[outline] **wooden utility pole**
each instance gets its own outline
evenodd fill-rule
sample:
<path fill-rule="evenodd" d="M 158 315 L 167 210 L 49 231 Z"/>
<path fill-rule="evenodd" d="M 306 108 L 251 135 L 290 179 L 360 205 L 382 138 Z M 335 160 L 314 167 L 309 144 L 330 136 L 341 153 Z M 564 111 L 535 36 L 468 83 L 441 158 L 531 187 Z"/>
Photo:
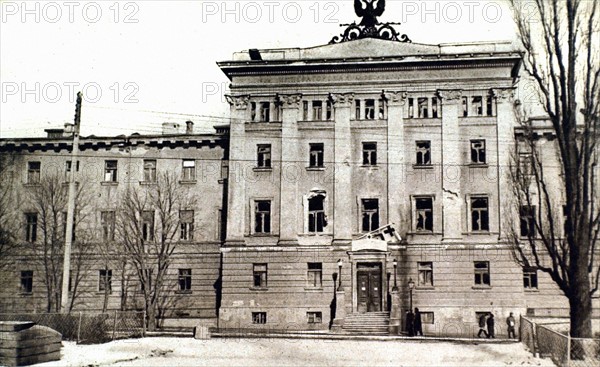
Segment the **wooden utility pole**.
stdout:
<path fill-rule="evenodd" d="M 70 267 L 71 247 L 72 247 L 74 223 L 76 188 L 76 182 L 75 178 L 77 170 L 77 164 L 79 145 L 80 119 L 81 115 L 82 93 L 78 91 L 77 96 L 74 122 L 73 141 L 71 165 L 69 180 L 66 229 L 65 238 L 65 244 L 63 266 L 63 273 L 61 293 L 61 313 L 68 313 L 69 295 Z"/>

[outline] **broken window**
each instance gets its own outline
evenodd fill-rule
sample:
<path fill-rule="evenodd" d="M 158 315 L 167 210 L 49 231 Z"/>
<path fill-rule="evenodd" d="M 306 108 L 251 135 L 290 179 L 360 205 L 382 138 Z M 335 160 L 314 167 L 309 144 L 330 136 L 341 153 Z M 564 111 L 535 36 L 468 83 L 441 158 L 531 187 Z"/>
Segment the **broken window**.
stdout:
<path fill-rule="evenodd" d="M 519 156 L 519 172 L 521 176 L 528 176 L 533 174 L 533 154 L 531 153 L 520 153 Z"/>
<path fill-rule="evenodd" d="M 255 324 L 266 324 L 267 320 L 267 313 L 265 312 L 252 312 L 252 323 Z"/>
<path fill-rule="evenodd" d="M 362 223 L 362 232 L 370 232 L 376 230 L 379 226 L 379 204 L 378 199 L 361 199 Z"/>
<path fill-rule="evenodd" d="M 431 165 L 431 141 L 416 141 L 416 166 L 426 166 Z"/>
<path fill-rule="evenodd" d="M 381 98 L 381 99 L 378 100 L 379 104 L 378 103 L 379 108 L 378 115 L 378 119 L 385 119 L 385 100 Z"/>
<path fill-rule="evenodd" d="M 421 286 L 433 286 L 433 263 L 431 262 L 418 262 L 418 285 Z"/>
<path fill-rule="evenodd" d="M 261 200 L 259 201 L 255 201 L 255 233 L 271 233 L 271 201 L 265 200 Z"/>
<path fill-rule="evenodd" d="M 28 168 L 27 183 L 30 184 L 38 184 L 40 183 L 41 173 L 41 162 L 28 162 Z"/>
<path fill-rule="evenodd" d="M 20 287 L 22 293 L 32 293 L 33 277 L 33 271 L 29 270 L 25 270 L 27 271 L 21 271 Z"/>
<path fill-rule="evenodd" d="M 438 113 L 438 98 L 432 98 L 432 118 L 436 118 L 440 117 Z"/>
<path fill-rule="evenodd" d="M 257 167 L 260 168 L 271 168 L 271 145 L 269 144 L 259 144 L 257 147 Z"/>
<path fill-rule="evenodd" d="M 261 109 L 260 107 L 261 112 L 260 119 L 261 122 L 269 122 L 270 120 L 270 102 L 261 102 L 260 105 Z"/>
<path fill-rule="evenodd" d="M 179 274 L 178 275 L 178 279 L 179 291 L 191 291 L 192 271 L 192 270 L 188 268 L 186 269 L 178 269 Z"/>
<path fill-rule="evenodd" d="M 111 284 L 112 276 L 112 270 L 108 269 L 102 269 L 100 270 L 99 271 L 99 279 L 98 290 L 102 292 L 104 291 L 109 292 L 111 292 L 112 288 Z"/>
<path fill-rule="evenodd" d="M 324 204 L 325 196 L 321 194 L 317 194 L 308 198 L 308 232 L 313 233 L 318 233 L 323 232 L 324 228 L 327 224 L 325 215 Z"/>
<path fill-rule="evenodd" d="M 490 276 L 489 261 L 474 261 L 474 285 L 480 285 L 490 286 Z"/>
<path fill-rule="evenodd" d="M 322 101 L 313 101 L 312 104 L 312 120 L 315 121 L 320 121 L 322 118 Z"/>
<path fill-rule="evenodd" d="M 267 264 L 253 264 L 253 286 L 256 288 L 266 288 L 267 286 Z"/>
<path fill-rule="evenodd" d="M 493 97 L 491 96 L 487 96 L 486 101 L 486 115 L 489 116 L 493 116 Z"/>
<path fill-rule="evenodd" d="M 104 181 L 107 182 L 117 182 L 117 161 L 115 160 L 106 160 L 105 163 L 105 168 Z"/>
<path fill-rule="evenodd" d="M 367 99 L 365 102 L 365 119 L 368 120 L 374 120 L 375 118 L 375 100 L 373 99 Z"/>
<path fill-rule="evenodd" d="M 472 231 L 488 231 L 489 229 L 488 198 L 484 197 L 472 197 L 471 200 L 471 227 Z"/>
<path fill-rule="evenodd" d="M 310 148 L 309 167 L 318 168 L 320 168 L 324 166 L 324 144 L 322 143 L 311 143 Z"/>
<path fill-rule="evenodd" d="M 72 168 L 72 161 L 69 160 L 65 162 L 65 181 L 69 181 Z M 79 172 L 80 166 L 80 161 L 77 161 L 76 166 L 76 172 Z"/>
<path fill-rule="evenodd" d="M 252 122 L 256 121 L 256 102 L 252 102 L 250 103 L 251 107 L 251 120 Z"/>
<path fill-rule="evenodd" d="M 427 198 L 419 198 L 415 199 L 415 206 L 416 210 L 415 215 L 415 231 L 433 231 L 433 199 L 430 197 Z"/>
<path fill-rule="evenodd" d="M 101 211 L 101 219 L 102 235 L 103 241 L 110 241 L 114 240 L 115 226 L 115 211 Z"/>
<path fill-rule="evenodd" d="M 368 166 L 373 166 L 377 165 L 377 143 L 375 142 L 365 142 L 367 143 L 363 143 L 363 165 Z"/>
<path fill-rule="evenodd" d="M 470 141 L 471 149 L 471 163 L 478 164 L 485 164 L 486 162 L 486 147 L 485 140 L 472 140 Z"/>
<path fill-rule="evenodd" d="M 157 174 L 156 176 L 157 171 L 156 169 L 157 165 L 157 161 L 155 160 L 144 160 L 143 165 L 144 182 L 156 182 L 157 178 Z"/>
<path fill-rule="evenodd" d="M 417 102 L 418 104 L 418 117 L 421 118 L 428 118 L 428 98 L 418 98 Z"/>
<path fill-rule="evenodd" d="M 195 160 L 191 159 L 184 159 L 182 162 L 182 180 L 185 181 L 194 181 L 196 178 L 196 173 Z"/>
<path fill-rule="evenodd" d="M 534 238 L 536 233 L 535 222 L 535 216 L 536 210 L 535 206 L 522 205 L 519 210 L 520 214 L 520 237 Z"/>
<path fill-rule="evenodd" d="M 184 241 L 189 241 L 193 240 L 194 234 L 194 210 L 180 210 L 180 239 Z"/>
<path fill-rule="evenodd" d="M 474 116 L 482 116 L 483 114 L 483 100 L 481 96 L 473 96 L 471 99 L 471 115 Z"/>
<path fill-rule="evenodd" d="M 142 239 L 145 241 L 150 241 L 154 240 L 154 211 L 143 211 L 141 214 L 141 219 Z"/>
<path fill-rule="evenodd" d="M 414 118 L 414 98 L 408 98 L 408 118 Z"/>
<path fill-rule="evenodd" d="M 333 119 L 333 107 L 331 101 L 327 101 L 326 106 L 326 120 L 328 120 L 328 121 Z"/>

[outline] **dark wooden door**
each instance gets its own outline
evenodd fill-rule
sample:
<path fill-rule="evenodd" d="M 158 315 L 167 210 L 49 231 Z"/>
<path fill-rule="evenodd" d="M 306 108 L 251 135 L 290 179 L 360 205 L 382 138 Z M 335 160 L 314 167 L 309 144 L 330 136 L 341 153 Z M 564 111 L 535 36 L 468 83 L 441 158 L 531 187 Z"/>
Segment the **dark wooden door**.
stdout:
<path fill-rule="evenodd" d="M 380 264 L 359 264 L 357 275 L 358 312 L 362 313 L 369 312 L 377 312 L 382 310 L 381 270 Z"/>

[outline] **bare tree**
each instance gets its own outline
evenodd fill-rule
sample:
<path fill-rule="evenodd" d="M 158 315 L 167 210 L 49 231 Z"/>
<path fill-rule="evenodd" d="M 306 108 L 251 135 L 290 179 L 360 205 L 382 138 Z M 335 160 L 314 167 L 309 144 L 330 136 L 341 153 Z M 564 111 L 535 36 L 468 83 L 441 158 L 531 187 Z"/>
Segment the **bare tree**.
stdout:
<path fill-rule="evenodd" d="M 510 0 L 515 12 L 515 18 L 520 38 L 525 49 L 524 66 L 529 76 L 535 83 L 540 101 L 548 117 L 557 155 L 556 164 L 560 177 L 549 174 L 546 156 L 542 159 L 543 150 L 536 141 L 536 126 L 529 120 L 522 122 L 523 140 L 521 144 L 527 148 L 530 155 L 530 172 L 524 172 L 523 165 L 513 170 L 516 198 L 521 211 L 521 227 L 529 225 L 532 229 L 513 234 L 515 257 L 520 264 L 534 268 L 548 274 L 569 300 L 570 309 L 571 333 L 573 337 L 591 337 L 592 296 L 598 289 L 598 268 L 597 245 L 600 228 L 600 214 L 598 206 L 598 153 L 600 86 L 600 19 L 597 1 L 579 0 L 536 0 L 529 2 Z M 527 240 L 520 241 L 524 234 Z"/>
<path fill-rule="evenodd" d="M 162 306 L 170 304 L 165 300 L 174 285 L 168 282 L 168 272 L 179 242 L 180 224 L 180 210 L 192 210 L 195 200 L 187 188 L 179 186 L 176 174 L 169 172 L 163 172 L 158 174 L 155 182 L 139 187 L 129 186 L 122 196 L 120 201 L 117 228 L 119 240 L 123 245 L 125 254 L 133 267 L 140 283 L 144 301 L 144 307 L 147 314 L 149 331 L 155 330 L 157 326 L 157 319 L 164 311 Z"/>
<path fill-rule="evenodd" d="M 67 187 L 64 183 L 63 176 L 57 172 L 50 172 L 41 177 L 39 183 L 30 188 L 28 193 L 30 204 L 37 214 L 38 238 L 31 241 L 28 245 L 34 260 L 43 272 L 42 280 L 46 288 L 47 303 L 46 312 L 60 311 L 60 304 L 62 280 L 62 272 L 66 227 Z M 83 224 L 87 216 L 86 208 L 89 202 L 89 198 L 85 192 L 83 184 L 78 184 L 76 192 L 76 216 L 73 229 L 75 235 L 74 248 L 74 263 L 71 281 L 71 308 L 75 305 L 75 301 L 78 296 L 78 287 L 80 282 L 84 277 L 87 269 L 84 265 L 88 246 L 86 246 L 89 236 L 83 229 Z"/>
<path fill-rule="evenodd" d="M 12 263 L 11 256 L 18 245 L 17 237 L 18 229 L 18 219 L 15 217 L 13 209 L 16 204 L 16 193 L 14 189 L 14 155 L 3 153 L 0 156 L 0 271 Z"/>

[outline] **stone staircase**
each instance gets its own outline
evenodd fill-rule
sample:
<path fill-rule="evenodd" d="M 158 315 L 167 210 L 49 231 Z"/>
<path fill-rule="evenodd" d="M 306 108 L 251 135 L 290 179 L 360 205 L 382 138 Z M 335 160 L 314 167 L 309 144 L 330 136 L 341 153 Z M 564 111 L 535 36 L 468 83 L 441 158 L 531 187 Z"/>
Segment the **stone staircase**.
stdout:
<path fill-rule="evenodd" d="M 342 327 L 343 333 L 369 335 L 389 335 L 389 318 L 390 320 L 389 312 L 371 312 L 367 313 L 354 313 L 346 316 Z"/>

